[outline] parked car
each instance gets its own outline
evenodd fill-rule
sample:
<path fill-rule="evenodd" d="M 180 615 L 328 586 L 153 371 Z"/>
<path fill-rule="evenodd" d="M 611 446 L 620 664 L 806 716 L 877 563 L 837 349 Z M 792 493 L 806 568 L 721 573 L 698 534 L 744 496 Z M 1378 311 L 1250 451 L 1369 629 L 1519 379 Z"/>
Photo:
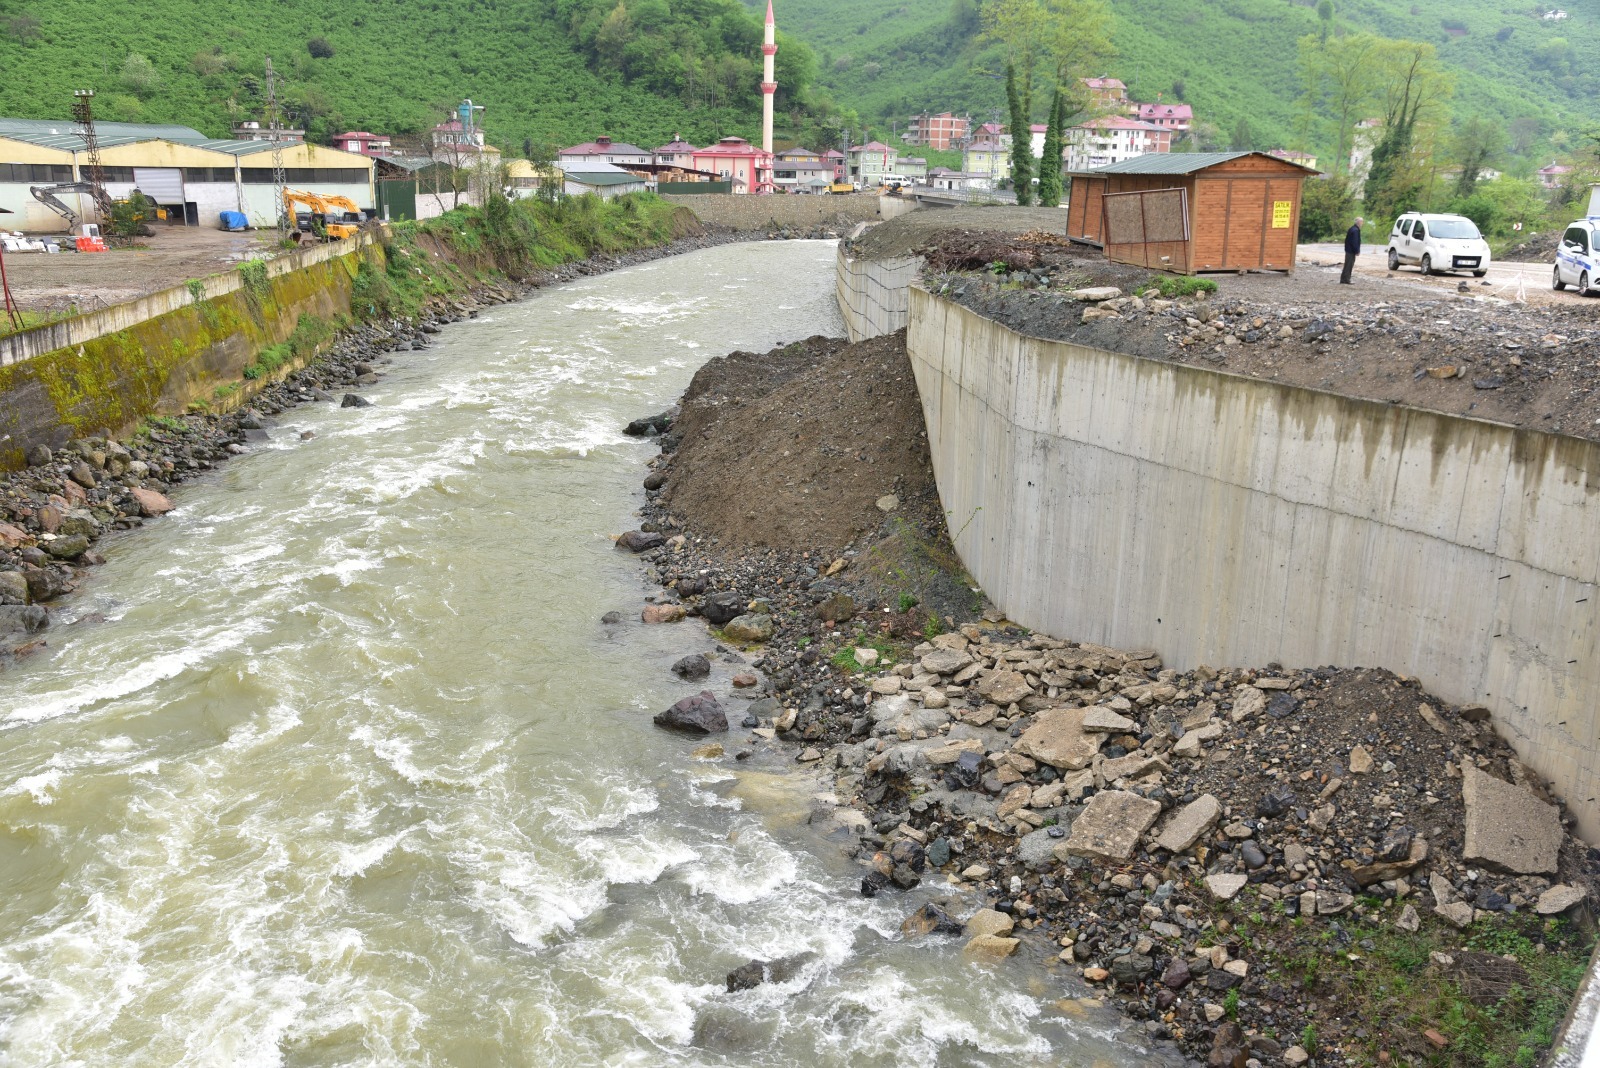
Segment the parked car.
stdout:
<path fill-rule="evenodd" d="M 1485 277 L 1492 258 L 1489 247 L 1472 220 L 1459 215 L 1406 213 L 1395 222 L 1388 241 L 1388 268 L 1393 272 L 1402 264 L 1416 264 L 1424 274 L 1441 273 L 1458 270 L 1471 270 L 1476 277 Z"/>
<path fill-rule="evenodd" d="M 1554 289 L 1562 290 L 1571 283 L 1581 297 L 1600 292 L 1600 219 L 1592 218 L 1572 223 L 1566 230 L 1556 250 L 1552 284 Z"/>

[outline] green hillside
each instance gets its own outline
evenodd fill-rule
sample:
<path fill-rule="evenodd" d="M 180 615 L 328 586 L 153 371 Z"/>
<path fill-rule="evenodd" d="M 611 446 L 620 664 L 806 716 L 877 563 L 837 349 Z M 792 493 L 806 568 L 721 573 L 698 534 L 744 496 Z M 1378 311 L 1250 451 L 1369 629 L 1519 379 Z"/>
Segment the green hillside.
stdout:
<path fill-rule="evenodd" d="M 1523 151 L 1548 151 L 1550 135 L 1575 132 L 1600 120 L 1595 101 L 1600 95 L 1600 4 L 1579 0 L 1566 5 L 1570 18 L 1551 22 L 1538 17 L 1547 7 L 1501 0 L 1336 0 L 1336 26 L 1436 44 L 1443 66 L 1456 76 L 1455 116 L 1481 115 L 1504 126 Z M 1294 0 L 1112 0 L 1117 58 L 1106 72 L 1127 82 L 1136 100 L 1183 99 L 1226 136 L 1242 118 L 1248 122 L 1258 147 L 1296 144 L 1298 83 L 1296 40 L 1320 28 L 1316 7 Z M 891 124 L 925 108 L 983 115 L 1004 106 L 1003 85 L 980 71 L 1000 69 L 999 54 L 976 43 L 980 31 L 977 0 L 779 0 L 779 25 L 807 41 L 817 52 L 820 82 L 872 123 L 874 135 L 889 135 Z M 1313 143 L 1305 147 L 1326 152 L 1327 145 Z"/>
<path fill-rule="evenodd" d="M 605 133 L 651 146 L 679 133 L 702 144 L 724 135 L 758 134 L 761 22 L 737 0 L 476 0 L 104 0 L 0 0 L 0 115 L 47 118 L 67 117 L 74 88 L 94 87 L 101 118 L 182 123 L 224 137 L 234 120 L 261 118 L 263 60 L 271 55 L 293 117 L 318 137 L 355 127 L 393 135 L 416 134 L 447 118 L 449 109 L 466 97 L 483 106 L 489 140 L 518 155 L 524 140 L 569 144 Z M 809 50 L 796 39 L 781 37 L 779 107 L 802 123 L 826 107 L 807 107 L 812 68 Z"/>

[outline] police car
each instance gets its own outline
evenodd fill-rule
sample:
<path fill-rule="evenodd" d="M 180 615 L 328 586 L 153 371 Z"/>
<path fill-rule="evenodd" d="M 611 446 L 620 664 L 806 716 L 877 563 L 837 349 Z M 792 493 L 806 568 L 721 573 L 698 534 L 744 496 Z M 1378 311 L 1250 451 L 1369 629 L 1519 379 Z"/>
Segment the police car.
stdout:
<path fill-rule="evenodd" d="M 1571 283 L 1581 297 L 1600 292 L 1600 216 L 1572 223 L 1565 231 L 1557 247 L 1552 282 L 1554 290 L 1563 290 Z"/>

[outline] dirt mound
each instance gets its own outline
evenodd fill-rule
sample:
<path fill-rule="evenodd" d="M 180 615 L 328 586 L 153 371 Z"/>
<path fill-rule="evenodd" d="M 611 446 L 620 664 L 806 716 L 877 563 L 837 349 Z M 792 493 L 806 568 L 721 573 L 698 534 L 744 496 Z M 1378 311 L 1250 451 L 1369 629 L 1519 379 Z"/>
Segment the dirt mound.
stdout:
<path fill-rule="evenodd" d="M 1553 264 L 1556 248 L 1562 231 L 1552 230 L 1545 233 L 1533 235 L 1522 242 L 1503 251 L 1497 259 L 1504 262 L 1520 262 Z"/>
<path fill-rule="evenodd" d="M 885 523 L 886 513 L 876 502 L 889 495 L 897 497 L 896 515 L 939 514 L 923 418 L 902 332 L 857 344 L 816 337 L 763 354 L 737 352 L 711 361 L 697 373 L 683 400 L 663 501 L 693 529 L 734 544 L 797 550 L 840 547 Z"/>

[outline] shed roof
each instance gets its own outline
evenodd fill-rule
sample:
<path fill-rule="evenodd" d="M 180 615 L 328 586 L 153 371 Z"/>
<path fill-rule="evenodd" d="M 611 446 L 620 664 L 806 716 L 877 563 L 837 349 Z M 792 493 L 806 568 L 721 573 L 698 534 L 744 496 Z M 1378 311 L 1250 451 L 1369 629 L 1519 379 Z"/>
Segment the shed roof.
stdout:
<path fill-rule="evenodd" d="M 1319 172 L 1295 162 L 1276 158 L 1263 152 L 1247 151 L 1168 153 L 1148 153 L 1102 167 L 1075 171 L 1076 174 L 1100 175 L 1105 174 L 1138 174 L 1187 175 L 1238 159 L 1250 156 L 1258 156 L 1314 174 Z"/>
<path fill-rule="evenodd" d="M 579 172 L 568 171 L 566 175 L 567 179 L 580 184 L 601 187 L 610 187 L 633 183 L 643 184 L 643 180 L 633 174 L 625 172 L 619 173 L 593 172 L 588 171 Z"/>
<path fill-rule="evenodd" d="M 162 139 L 191 143 L 205 140 L 205 135 L 189 127 L 173 124 L 155 124 L 96 121 L 97 140 L 102 145 L 115 138 L 121 143 L 138 140 Z M 77 146 L 82 144 L 76 123 L 70 118 L 44 120 L 0 117 L 0 136 L 42 144 L 55 137 L 69 137 Z"/>

